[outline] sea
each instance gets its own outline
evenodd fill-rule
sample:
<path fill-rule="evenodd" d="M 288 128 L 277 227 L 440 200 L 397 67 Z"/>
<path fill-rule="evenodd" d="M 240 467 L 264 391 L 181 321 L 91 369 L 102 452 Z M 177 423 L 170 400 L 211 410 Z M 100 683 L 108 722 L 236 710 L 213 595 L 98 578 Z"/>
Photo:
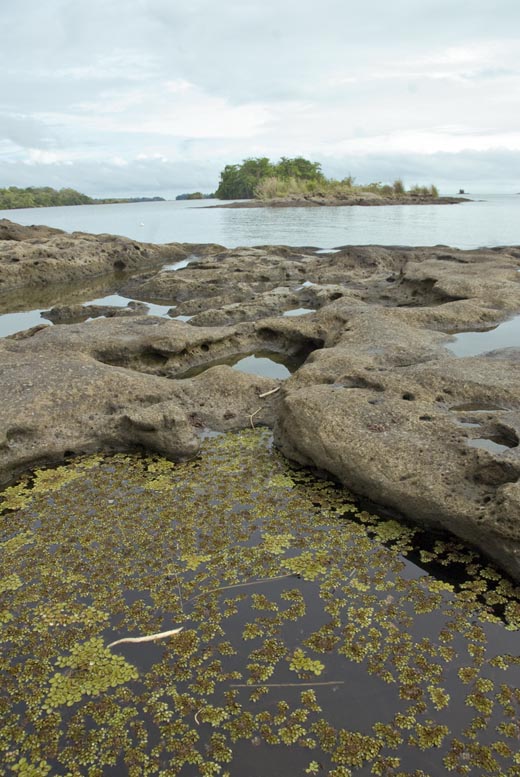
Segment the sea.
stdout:
<path fill-rule="evenodd" d="M 0 218 L 7 218 L 24 225 L 39 224 L 60 228 L 70 232 L 77 231 L 123 235 L 141 241 L 159 243 L 177 242 L 216 243 L 229 247 L 275 244 L 332 248 L 344 245 L 368 244 L 429 246 L 440 244 L 467 249 L 488 246 L 520 244 L 520 194 L 500 194 L 470 193 L 471 201 L 452 205 L 417 205 L 287 208 L 255 208 L 235 209 L 212 207 L 219 204 L 218 200 L 149 202 L 124 204 L 90 205 L 0 211 Z"/>

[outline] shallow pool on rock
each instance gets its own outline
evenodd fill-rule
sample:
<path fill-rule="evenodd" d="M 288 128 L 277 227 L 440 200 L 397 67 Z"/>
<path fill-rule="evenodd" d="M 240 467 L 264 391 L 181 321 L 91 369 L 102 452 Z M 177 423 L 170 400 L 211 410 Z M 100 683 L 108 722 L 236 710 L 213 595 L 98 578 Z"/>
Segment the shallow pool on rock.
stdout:
<path fill-rule="evenodd" d="M 520 677 L 518 652 L 519 590 L 467 548 L 432 537 L 422 546 L 421 532 L 358 509 L 345 490 L 289 467 L 272 448 L 268 432 L 257 430 L 207 439 L 199 457 L 182 465 L 140 455 L 92 456 L 53 470 L 41 470 L 0 495 L 1 634 L 0 759 L 5 774 L 44 775 L 153 775 L 257 777 L 379 775 L 433 777 L 450 772 L 474 775 L 519 775 Z M 153 643 L 108 645 L 126 636 L 145 636 L 182 626 L 182 632 Z M 425 569 L 404 558 L 412 552 Z"/>
<path fill-rule="evenodd" d="M 270 351 L 259 351 L 248 355 L 238 354 L 196 366 L 177 376 L 178 379 L 192 378 L 212 367 L 220 365 L 227 365 L 238 371 L 275 379 L 285 380 L 301 365 L 302 361 L 286 355 Z"/>
<path fill-rule="evenodd" d="M 316 312 L 316 308 L 310 309 L 312 308 L 294 308 L 296 309 L 291 309 L 284 312 L 283 315 L 285 317 L 290 317 L 310 314 L 311 313 Z"/>
<path fill-rule="evenodd" d="M 446 344 L 446 347 L 456 355 L 461 357 L 468 356 L 473 356 L 488 352 L 493 350 L 512 347 L 520 347 L 520 315 L 512 318 L 491 329 L 483 331 L 463 332 L 456 335 L 454 340 Z"/>

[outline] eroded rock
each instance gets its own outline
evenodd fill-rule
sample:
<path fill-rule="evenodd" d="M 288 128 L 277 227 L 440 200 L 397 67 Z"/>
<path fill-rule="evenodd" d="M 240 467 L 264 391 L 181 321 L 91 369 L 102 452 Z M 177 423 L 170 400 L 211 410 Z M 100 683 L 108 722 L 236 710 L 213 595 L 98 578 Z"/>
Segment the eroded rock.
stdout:
<path fill-rule="evenodd" d="M 445 528 L 480 548 L 520 581 L 520 364 L 517 349 L 499 349 L 488 355 L 459 359 L 445 347 L 454 332 L 488 329 L 520 309 L 519 249 L 463 251 L 442 246 L 423 248 L 347 246 L 323 255 L 315 248 L 267 247 L 232 249 L 182 245 L 178 255 L 199 257 L 196 263 L 176 272 L 150 270 L 122 283 L 127 296 L 174 305 L 171 315 L 194 316 L 192 324 L 149 316 L 115 317 L 57 327 L 36 328 L 14 339 L 0 341 L 0 389 L 5 399 L 0 410 L 0 459 L 4 483 L 32 464 L 58 461 L 69 453 L 144 447 L 175 459 L 195 455 L 199 429 L 228 430 L 263 423 L 274 427 L 276 442 L 289 458 L 327 471 L 355 492 L 430 528 Z M 11 239 L 3 250 L 0 274 L 14 246 L 27 263 L 44 244 L 53 251 L 49 266 L 64 266 L 67 250 L 57 258 L 59 245 L 96 247 L 92 266 L 79 250 L 89 269 L 109 266 L 121 245 L 120 238 L 58 235 Z M 306 362 L 286 382 L 250 375 L 213 362 L 258 350 L 295 357 Z M 88 307 L 56 312 L 62 321 L 85 315 Z M 295 308 L 313 308 L 312 315 L 284 317 L 282 313 Z M 42 282 L 37 270 L 13 277 L 35 284 Z M 195 377 L 181 378 L 194 367 L 205 370 Z M 132 241 L 126 241 L 130 257 L 139 252 Z"/>
<path fill-rule="evenodd" d="M 186 259 L 196 249 L 201 253 L 219 251 L 219 246 L 189 246 L 178 243 L 159 245 L 138 242 L 125 237 L 103 234 L 98 235 L 76 232 L 70 234 L 47 227 L 22 227 L 5 219 L 0 222 L 0 294 L 25 287 L 47 286 L 89 279 L 103 274 L 128 272 Z"/>

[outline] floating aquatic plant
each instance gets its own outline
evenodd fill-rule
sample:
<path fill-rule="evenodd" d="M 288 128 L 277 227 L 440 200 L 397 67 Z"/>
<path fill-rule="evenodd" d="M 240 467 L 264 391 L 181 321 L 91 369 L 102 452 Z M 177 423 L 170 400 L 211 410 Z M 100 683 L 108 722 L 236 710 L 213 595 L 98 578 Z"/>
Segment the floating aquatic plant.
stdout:
<path fill-rule="evenodd" d="M 359 773 L 403 777 L 439 774 L 520 775 L 520 661 L 515 631 L 520 623 L 519 589 L 470 549 L 448 539 L 428 537 L 415 528 L 359 510 L 351 496 L 337 485 L 292 468 L 271 449 L 267 431 L 255 430 L 206 440 L 200 457 L 184 464 L 135 455 L 84 458 L 53 470 L 39 470 L 0 494 L 0 667 L 3 677 L 0 705 L 0 775 L 102 777 L 109 770 L 130 775 L 259 777 L 265 773 L 346 777 Z M 423 569 L 405 560 L 408 553 Z"/>

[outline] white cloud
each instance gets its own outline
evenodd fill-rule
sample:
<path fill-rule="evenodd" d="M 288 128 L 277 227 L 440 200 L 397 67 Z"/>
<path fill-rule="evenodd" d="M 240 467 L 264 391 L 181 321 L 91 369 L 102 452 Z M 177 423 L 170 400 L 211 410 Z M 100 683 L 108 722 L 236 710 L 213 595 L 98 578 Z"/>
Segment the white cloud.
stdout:
<path fill-rule="evenodd" d="M 350 153 L 354 155 L 376 153 L 384 149 L 388 153 L 432 154 L 440 152 L 455 153 L 466 151 L 484 151 L 506 149 L 513 151 L 520 151 L 520 131 L 507 133 L 485 134 L 477 134 L 460 129 L 454 132 L 448 132 L 441 128 L 437 130 L 416 132 L 402 132 L 365 138 L 350 139 L 333 145 L 333 151 L 340 155 Z"/>
<path fill-rule="evenodd" d="M 475 159 L 490 178 L 494 176 L 492 162 L 503 173 L 501 153 L 515 160 L 520 143 L 518 125 L 520 86 L 520 8 L 516 0 L 472 0 L 471 7 L 451 0 L 394 0 L 392 4 L 371 0 L 358 5 L 338 0 L 224 0 L 219 5 L 210 0 L 74 0 L 20 0 L 5 6 L 0 34 L 0 64 L 5 75 L 0 100 L 0 152 L 4 182 L 16 184 L 29 172 L 43 182 L 46 175 L 60 176 L 75 188 L 132 186 L 166 185 L 165 171 L 181 163 L 183 183 L 192 169 L 193 185 L 214 188 L 222 164 L 257 155 L 277 156 L 300 154 L 329 161 L 333 169 L 354 163 L 367 172 L 378 159 L 383 171 L 372 176 L 381 179 L 395 167 L 388 161 L 408 155 L 419 176 L 440 153 Z"/>

